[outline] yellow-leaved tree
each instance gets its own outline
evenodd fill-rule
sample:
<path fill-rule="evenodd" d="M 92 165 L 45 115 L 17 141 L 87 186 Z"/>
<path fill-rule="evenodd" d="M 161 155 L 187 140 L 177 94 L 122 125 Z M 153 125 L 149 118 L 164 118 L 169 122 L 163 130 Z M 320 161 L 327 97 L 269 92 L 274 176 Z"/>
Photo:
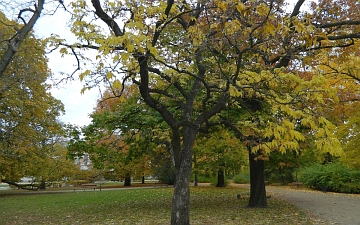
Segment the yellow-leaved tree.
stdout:
<path fill-rule="evenodd" d="M 338 89 L 339 103 L 335 105 L 334 109 L 330 112 L 328 114 L 330 118 L 338 127 L 337 131 L 338 137 L 341 141 L 343 145 L 343 149 L 345 154 L 340 157 L 340 161 L 350 167 L 360 168 L 359 152 L 358 145 L 360 126 L 359 128 L 360 91 L 359 87 L 360 75 L 360 58 L 359 56 L 360 52 L 358 39 L 353 41 L 358 44 L 344 49 L 338 49 L 331 51 L 324 51 L 324 56 L 317 67 L 330 81 L 332 85 Z"/>
<path fill-rule="evenodd" d="M 45 82 L 51 73 L 47 66 L 47 59 L 45 55 L 45 46 L 44 42 L 34 37 L 33 33 L 30 31 L 28 35 L 23 41 L 21 46 L 17 49 L 16 54 L 12 56 L 11 60 L 0 77 L 0 175 L 3 181 L 9 183 L 16 185 L 22 176 L 30 176 L 36 179 L 37 184 L 49 181 L 60 180 L 66 176 L 61 171 L 67 163 L 64 153 L 65 147 L 55 141 L 61 134 L 61 124 L 57 121 L 57 117 L 64 111 L 62 103 L 51 95 L 49 91 L 50 87 Z M 0 57 L 5 57 L 7 50 L 7 41 L 13 34 L 13 26 L 7 26 L 11 24 L 18 27 L 16 23 L 7 19 L 4 14 L 0 13 L 0 33 L 2 34 L 0 38 Z"/>
<path fill-rule="evenodd" d="M 316 140 L 315 144 L 320 151 L 341 152 L 338 141 L 333 132 L 335 127 L 321 114 L 328 103 L 337 100 L 336 93 L 325 77 L 313 68 L 313 62 L 323 57 L 321 49 L 329 50 L 357 45 L 355 39 L 360 38 L 359 29 L 360 21 L 355 16 L 359 11 L 359 5 L 356 0 L 344 1 L 323 0 L 305 7 L 304 0 L 297 1 L 290 11 L 286 1 L 236 1 L 232 0 L 190 1 L 182 0 L 154 1 L 142 0 L 136 1 L 128 0 L 120 1 L 79 0 L 71 2 L 68 8 L 73 12 L 71 30 L 77 37 L 78 43 L 67 43 L 58 36 L 52 37 L 52 46 L 61 48 L 61 53 L 75 55 L 79 63 L 80 79 L 86 81 L 85 90 L 103 81 L 118 89 L 130 82 L 137 85 L 144 102 L 159 113 L 170 128 L 171 147 L 170 152 L 174 163 L 176 179 L 172 205 L 171 224 L 189 225 L 190 195 L 189 186 L 192 163 L 193 147 L 197 133 L 208 130 L 208 126 L 223 124 L 231 128 L 237 133 L 238 138 L 249 148 L 251 181 L 250 207 L 266 207 L 265 188 L 263 177 L 263 159 L 272 151 L 278 150 L 282 152 L 299 148 L 299 142 L 304 141 L 308 138 Z M 81 63 L 86 59 L 86 49 L 96 50 L 96 57 L 92 62 L 93 68 Z M 229 111 L 237 110 L 238 114 L 227 117 L 223 112 L 228 107 Z M 305 76 L 305 72 L 311 75 Z"/>

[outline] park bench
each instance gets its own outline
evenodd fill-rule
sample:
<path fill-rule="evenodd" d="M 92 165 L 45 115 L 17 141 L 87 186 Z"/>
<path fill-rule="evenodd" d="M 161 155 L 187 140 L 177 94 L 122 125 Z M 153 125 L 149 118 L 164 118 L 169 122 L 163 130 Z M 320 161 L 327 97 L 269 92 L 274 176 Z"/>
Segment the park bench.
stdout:
<path fill-rule="evenodd" d="M 303 183 L 299 182 L 294 182 L 287 184 L 291 187 L 290 188 L 296 189 L 294 188 L 298 189 L 302 187 L 303 185 Z"/>
<path fill-rule="evenodd" d="M 90 189 L 94 189 L 94 192 L 97 186 L 97 184 L 81 184 L 79 185 L 74 185 L 74 191 L 77 189 L 83 189 L 85 192 L 85 189 L 90 188 Z"/>

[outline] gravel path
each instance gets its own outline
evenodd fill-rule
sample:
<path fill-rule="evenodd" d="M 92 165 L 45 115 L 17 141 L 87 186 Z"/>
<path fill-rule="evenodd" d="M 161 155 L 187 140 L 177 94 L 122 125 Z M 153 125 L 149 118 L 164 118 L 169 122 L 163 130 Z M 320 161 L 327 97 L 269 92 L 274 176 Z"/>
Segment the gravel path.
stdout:
<path fill-rule="evenodd" d="M 267 193 L 275 197 L 279 197 L 286 200 L 312 215 L 314 219 L 317 224 L 326 224 L 349 225 L 360 225 L 360 194 L 342 194 L 329 192 L 325 193 L 318 191 L 309 190 L 305 189 L 293 189 L 288 187 L 280 186 L 266 186 Z M 249 188 L 249 185 L 243 186 Z"/>

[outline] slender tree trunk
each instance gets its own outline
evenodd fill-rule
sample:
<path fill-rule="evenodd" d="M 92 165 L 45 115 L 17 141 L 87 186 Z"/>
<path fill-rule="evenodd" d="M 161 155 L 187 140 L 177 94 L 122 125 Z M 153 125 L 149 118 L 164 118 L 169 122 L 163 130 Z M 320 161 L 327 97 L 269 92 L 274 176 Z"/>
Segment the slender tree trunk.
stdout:
<path fill-rule="evenodd" d="M 198 186 L 198 171 L 196 171 L 194 177 L 195 181 L 194 179 L 194 186 Z"/>
<path fill-rule="evenodd" d="M 46 185 L 45 181 L 41 181 L 40 184 L 39 189 L 41 190 L 45 190 L 46 189 Z"/>
<path fill-rule="evenodd" d="M 190 215 L 190 191 L 189 187 L 192 165 L 192 151 L 195 138 L 197 132 L 190 128 L 184 127 L 183 144 L 181 150 L 181 156 L 179 159 L 174 161 L 179 163 L 175 167 L 175 186 L 174 193 L 172 201 L 172 208 L 171 225 L 189 225 Z"/>
<path fill-rule="evenodd" d="M 218 177 L 217 175 L 218 180 L 216 186 L 217 187 L 224 187 L 226 186 L 225 183 L 224 171 L 221 169 L 219 169 L 218 172 Z"/>
<path fill-rule="evenodd" d="M 194 174 L 194 186 L 198 186 L 198 177 L 197 162 L 197 158 L 195 153 L 193 154 L 194 156 L 194 168 L 196 168 L 196 170 Z"/>
<path fill-rule="evenodd" d="M 262 160 L 256 160 L 257 154 L 255 153 L 251 153 L 251 148 L 249 148 L 250 173 L 250 197 L 248 205 L 248 207 L 267 207 L 266 192 L 265 188 L 264 173 L 264 161 Z"/>
<path fill-rule="evenodd" d="M 124 186 L 131 186 L 131 178 L 129 173 L 128 172 L 125 176 Z"/>

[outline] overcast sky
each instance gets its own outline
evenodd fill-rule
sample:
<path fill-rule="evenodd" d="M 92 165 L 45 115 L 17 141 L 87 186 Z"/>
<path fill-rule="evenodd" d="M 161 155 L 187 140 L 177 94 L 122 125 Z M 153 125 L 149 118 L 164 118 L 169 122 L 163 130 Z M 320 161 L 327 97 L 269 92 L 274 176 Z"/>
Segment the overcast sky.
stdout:
<path fill-rule="evenodd" d="M 56 98 L 62 101 L 65 106 L 66 114 L 59 119 L 65 123 L 75 124 L 81 126 L 89 124 L 91 121 L 88 115 L 92 112 L 97 100 L 99 96 L 99 91 L 96 89 L 87 91 L 82 95 L 80 92 L 82 88 L 82 84 L 78 79 L 79 74 L 75 74 L 76 81 L 61 84 L 57 87 L 52 89 L 51 93 Z M 55 14 L 50 16 L 42 15 L 35 25 L 35 32 L 39 38 L 44 38 L 48 37 L 52 34 L 57 34 L 62 38 L 66 39 L 69 44 L 76 41 L 75 37 L 70 33 L 69 28 L 66 24 L 69 19 L 69 14 L 65 13 L 63 9 L 60 8 Z M 48 67 L 49 67 L 55 75 L 59 75 L 61 71 L 70 74 L 75 68 L 76 61 L 74 57 L 68 57 L 62 58 L 58 52 L 54 52 L 47 55 L 49 59 Z M 295 0 L 287 0 L 290 4 L 289 9 L 292 10 Z"/>
<path fill-rule="evenodd" d="M 51 92 L 54 97 L 62 101 L 65 106 L 66 115 L 60 117 L 60 120 L 65 123 L 75 124 L 81 126 L 89 124 L 91 122 L 88 116 L 94 109 L 99 93 L 97 89 L 87 91 L 83 94 L 80 93 L 82 85 L 78 78 L 79 73 L 75 75 L 76 80 L 71 82 L 61 83 L 58 87 L 54 87 Z M 35 26 L 35 33 L 40 38 L 44 38 L 48 37 L 52 34 L 58 34 L 62 38 L 69 40 L 69 44 L 71 40 L 75 41 L 75 39 L 69 31 L 70 28 L 65 25 L 69 18 L 67 14 L 63 12 L 60 8 L 53 16 L 44 16 L 40 17 Z M 60 76 L 60 72 L 70 73 L 74 70 L 76 62 L 74 57 L 61 57 L 58 52 L 53 52 L 47 55 L 49 59 L 48 66 L 51 69 L 55 76 Z"/>

